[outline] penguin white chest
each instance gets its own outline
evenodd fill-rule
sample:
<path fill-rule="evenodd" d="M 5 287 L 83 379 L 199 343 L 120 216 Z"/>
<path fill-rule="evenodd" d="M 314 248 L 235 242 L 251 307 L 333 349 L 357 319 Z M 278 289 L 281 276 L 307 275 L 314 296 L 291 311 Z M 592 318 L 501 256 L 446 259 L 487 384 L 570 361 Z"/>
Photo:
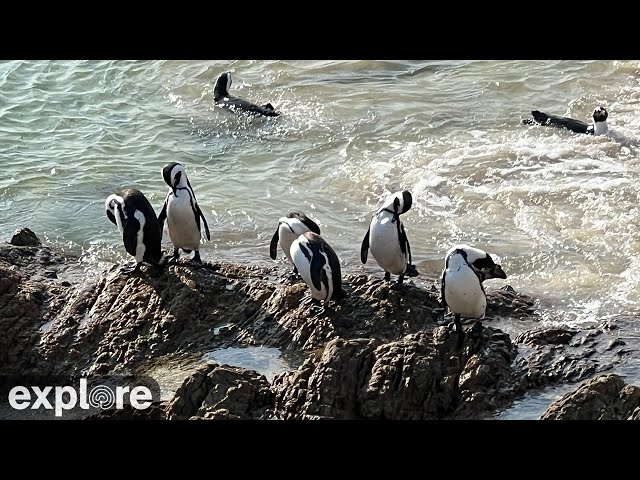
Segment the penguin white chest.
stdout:
<path fill-rule="evenodd" d="M 462 317 L 479 319 L 484 317 L 486 306 L 486 296 L 480 284 L 480 281 L 476 274 L 467 266 L 456 266 L 445 271 L 444 279 L 445 283 L 444 293 L 446 302 L 449 308 L 453 313 L 461 315 Z"/>
<path fill-rule="evenodd" d="M 296 239 L 297 235 L 292 232 L 290 228 L 287 224 L 280 224 L 278 233 L 280 245 L 285 254 L 285 255 L 290 262 L 294 263 L 291 254 L 291 247 L 293 243 Z"/>
<path fill-rule="evenodd" d="M 146 246 L 144 243 L 144 227 L 146 223 L 146 219 L 143 213 L 138 210 L 134 211 L 134 217 L 138 220 L 139 226 L 136 237 L 136 253 L 135 257 L 137 262 L 139 263 L 143 261 L 144 255 L 146 250 Z"/>
<path fill-rule="evenodd" d="M 167 223 L 170 238 L 175 247 L 190 250 L 198 250 L 199 248 L 201 235 L 196 222 L 196 217 L 191 205 L 191 199 L 189 193 L 185 191 L 178 190 L 176 195 L 171 194 L 167 204 Z"/>
<path fill-rule="evenodd" d="M 325 257 L 325 264 L 323 268 L 325 274 L 328 282 L 329 288 L 327 289 L 324 282 L 320 280 L 320 289 L 316 288 L 313 283 L 310 269 L 311 265 L 311 261 L 304 253 L 297 238 L 292 244 L 290 252 L 293 262 L 302 278 L 309 288 L 312 298 L 325 301 L 325 304 L 329 302 L 331 298 L 333 289 L 332 278 L 332 271 L 329 265 L 328 259 L 324 253 L 319 253 Z M 306 250 L 309 255 L 313 255 L 310 248 L 305 246 Z"/>
<path fill-rule="evenodd" d="M 407 262 L 407 254 L 402 252 L 401 248 L 397 223 L 390 221 L 393 219 L 387 215 L 380 218 L 374 218 L 371 223 L 370 228 L 370 237 L 369 241 L 371 254 L 381 268 L 392 274 L 401 274 L 406 270 Z"/>

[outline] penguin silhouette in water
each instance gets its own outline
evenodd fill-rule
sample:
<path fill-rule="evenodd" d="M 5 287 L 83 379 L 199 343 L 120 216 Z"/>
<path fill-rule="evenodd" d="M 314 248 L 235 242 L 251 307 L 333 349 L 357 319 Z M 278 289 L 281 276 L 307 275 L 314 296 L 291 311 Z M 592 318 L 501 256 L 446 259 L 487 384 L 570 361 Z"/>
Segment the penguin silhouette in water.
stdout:
<path fill-rule="evenodd" d="M 270 103 L 261 106 L 228 93 L 232 83 L 232 77 L 230 72 L 224 72 L 217 79 L 214 89 L 214 101 L 217 105 L 234 112 L 243 112 L 254 115 L 272 116 L 276 116 L 280 115 Z"/>
<path fill-rule="evenodd" d="M 537 124 L 547 126 L 551 126 L 566 129 L 576 133 L 595 135 L 605 135 L 609 132 L 607 123 L 608 113 L 604 107 L 599 106 L 594 109 L 592 117 L 594 121 L 593 126 L 582 121 L 566 117 L 556 116 L 535 110 L 531 112 L 533 119 L 530 118 L 522 120 L 524 124 Z"/>

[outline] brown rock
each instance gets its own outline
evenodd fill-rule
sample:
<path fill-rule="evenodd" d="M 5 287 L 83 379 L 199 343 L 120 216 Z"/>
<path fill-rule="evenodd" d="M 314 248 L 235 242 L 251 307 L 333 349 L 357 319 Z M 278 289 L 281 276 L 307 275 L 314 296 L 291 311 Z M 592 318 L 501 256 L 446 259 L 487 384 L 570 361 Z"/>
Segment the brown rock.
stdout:
<path fill-rule="evenodd" d="M 592 379 L 584 383 L 576 390 L 567 394 L 561 399 L 553 403 L 542 416 L 543 420 L 561 419 L 568 420 L 616 420 L 633 418 L 637 419 L 640 406 L 640 388 L 626 384 L 618 375 L 610 374 Z"/>
<path fill-rule="evenodd" d="M 335 418 L 340 419 L 412 419 L 467 418 L 480 416 L 500 403 L 500 383 L 507 380 L 514 352 L 507 334 L 486 327 L 478 340 L 466 334 L 462 348 L 458 348 L 457 334 L 448 334 L 446 327 L 438 327 L 430 335 L 423 332 L 406 336 L 400 340 L 383 344 L 379 340 L 361 338 L 348 340 L 337 338 L 328 343 L 318 361 L 309 360 L 296 371 L 275 377 L 273 387 L 276 393 L 276 411 L 281 418 L 291 419 Z"/>
<path fill-rule="evenodd" d="M 201 367 L 184 381 L 167 407 L 167 418 L 172 419 L 204 418 L 209 419 L 234 419 L 267 418 L 270 414 L 274 402 L 273 393 L 266 378 L 254 371 L 226 365 L 208 364 Z"/>

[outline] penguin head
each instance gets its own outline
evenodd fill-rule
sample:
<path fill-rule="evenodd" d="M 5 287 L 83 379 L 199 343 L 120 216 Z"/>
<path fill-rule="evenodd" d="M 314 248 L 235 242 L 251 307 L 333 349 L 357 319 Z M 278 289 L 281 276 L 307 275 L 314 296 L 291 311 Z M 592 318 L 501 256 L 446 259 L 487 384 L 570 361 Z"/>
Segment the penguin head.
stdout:
<path fill-rule="evenodd" d="M 412 204 L 412 194 L 407 190 L 396 192 L 387 198 L 384 203 L 380 211 L 384 210 L 394 214 L 394 222 L 398 217 L 398 216 L 407 212 L 411 208 Z"/>
<path fill-rule="evenodd" d="M 493 278 L 507 279 L 507 275 L 499 264 L 496 264 L 491 256 L 483 250 L 462 244 L 451 248 L 447 254 L 445 267 L 447 267 L 450 258 L 458 254 L 462 256 L 466 262 L 478 275 L 481 281 Z"/>
<path fill-rule="evenodd" d="M 296 217 L 283 217 L 279 219 L 279 225 L 286 225 L 291 231 L 296 238 L 306 232 L 310 231 L 309 227 L 298 218 Z"/>
<path fill-rule="evenodd" d="M 116 216 L 120 214 L 117 211 L 117 205 L 123 203 L 124 201 L 122 197 L 116 194 L 112 194 L 107 198 L 105 202 L 105 206 L 106 214 L 108 218 L 112 223 L 117 225 Z"/>
<path fill-rule="evenodd" d="M 218 78 L 215 85 L 214 90 L 214 96 L 216 100 L 225 97 L 229 97 L 229 90 L 231 86 L 232 82 L 232 77 L 230 72 L 223 72 Z"/>
<path fill-rule="evenodd" d="M 605 107 L 599 106 L 595 108 L 593 112 L 593 116 L 594 122 L 602 122 L 606 121 L 608 117 L 608 113 Z"/>
<path fill-rule="evenodd" d="M 172 189 L 175 195 L 177 188 L 185 188 L 188 184 L 188 179 L 186 173 L 186 171 L 182 165 L 173 161 L 172 163 L 166 164 L 162 171 L 162 174 L 165 181 Z"/>

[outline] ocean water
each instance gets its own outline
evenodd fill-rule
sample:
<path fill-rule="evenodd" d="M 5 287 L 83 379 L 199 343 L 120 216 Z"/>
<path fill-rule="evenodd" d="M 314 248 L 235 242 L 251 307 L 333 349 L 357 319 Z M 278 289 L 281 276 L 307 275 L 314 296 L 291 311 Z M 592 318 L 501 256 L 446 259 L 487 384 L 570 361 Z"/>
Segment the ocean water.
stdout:
<path fill-rule="evenodd" d="M 621 314 L 640 314 L 639 156 L 640 138 L 640 61 L 9 61 L 0 63 L 0 240 L 8 240 L 15 229 L 27 225 L 45 240 L 77 253 L 88 270 L 100 268 L 103 262 L 128 260 L 116 229 L 103 214 L 106 196 L 129 185 L 142 190 L 159 212 L 168 188 L 159 173 L 166 162 L 184 163 L 213 236 L 201 249 L 204 260 L 224 259 L 245 262 L 271 262 L 267 250 L 279 218 L 290 209 L 302 210 L 320 225 L 325 239 L 334 247 L 345 270 L 383 274 L 374 262 L 361 266 L 358 252 L 371 215 L 391 191 L 410 189 L 415 206 L 403 217 L 418 269 L 434 276 L 442 269 L 445 251 L 455 242 L 468 242 L 497 256 L 510 278 L 490 281 L 493 288 L 506 284 L 540 299 L 540 310 L 547 323 L 585 324 Z M 594 137 L 520 123 L 532 109 L 588 120 L 596 104 L 608 107 L 610 136 Z M 283 115 L 273 118 L 249 118 L 224 111 L 213 106 L 213 86 L 219 73 L 233 72 L 232 93 L 258 103 L 271 102 Z"/>

